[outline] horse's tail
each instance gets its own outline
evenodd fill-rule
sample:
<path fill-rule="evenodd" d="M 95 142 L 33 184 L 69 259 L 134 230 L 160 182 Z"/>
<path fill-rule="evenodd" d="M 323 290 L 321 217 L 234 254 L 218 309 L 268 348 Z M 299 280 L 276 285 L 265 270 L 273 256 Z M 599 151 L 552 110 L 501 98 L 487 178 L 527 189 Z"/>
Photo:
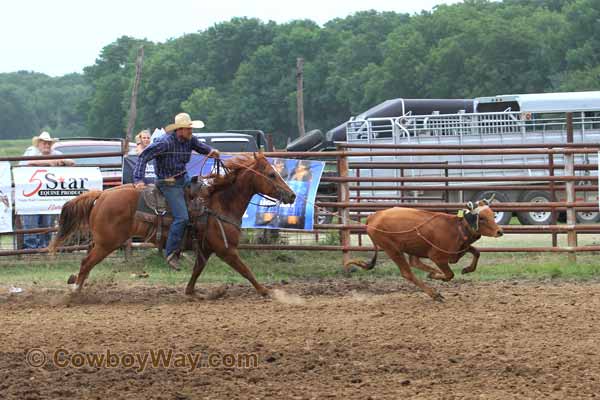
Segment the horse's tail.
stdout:
<path fill-rule="evenodd" d="M 343 266 L 347 269 L 350 265 L 355 265 L 362 268 L 366 270 L 370 270 L 374 268 L 377 261 L 378 251 L 378 247 L 376 246 L 374 255 L 370 261 L 368 263 L 365 261 L 357 259 L 353 259 L 348 261 Z"/>
<path fill-rule="evenodd" d="M 82 194 L 63 205 L 59 219 L 59 231 L 48 247 L 49 253 L 54 253 L 59 246 L 66 240 L 84 227 L 88 225 L 90 214 L 93 207 L 94 203 L 102 193 L 102 191 L 94 190 Z"/>

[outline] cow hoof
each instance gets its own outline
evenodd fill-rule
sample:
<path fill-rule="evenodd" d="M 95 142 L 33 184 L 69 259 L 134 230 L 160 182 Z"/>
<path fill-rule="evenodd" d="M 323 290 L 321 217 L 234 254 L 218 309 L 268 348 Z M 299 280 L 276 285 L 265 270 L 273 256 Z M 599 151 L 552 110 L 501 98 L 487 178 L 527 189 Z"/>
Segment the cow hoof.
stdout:
<path fill-rule="evenodd" d="M 433 300 L 437 302 L 443 303 L 445 299 L 440 293 L 436 293 L 433 297 Z"/>

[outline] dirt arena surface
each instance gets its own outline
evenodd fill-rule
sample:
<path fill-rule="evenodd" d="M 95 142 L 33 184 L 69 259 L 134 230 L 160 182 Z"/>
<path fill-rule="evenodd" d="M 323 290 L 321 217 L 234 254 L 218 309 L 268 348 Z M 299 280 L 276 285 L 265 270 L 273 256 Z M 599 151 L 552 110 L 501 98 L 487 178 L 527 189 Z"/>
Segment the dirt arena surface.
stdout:
<path fill-rule="evenodd" d="M 23 293 L 9 295 L 3 287 L 0 296 L 0 399 L 124 398 L 129 399 L 370 399 L 493 399 L 590 398 L 600 395 L 600 282 L 459 282 L 439 286 L 447 301 L 437 304 L 402 281 L 359 281 L 347 279 L 270 285 L 281 290 L 274 299 L 261 299 L 248 285 L 236 285 L 225 288 L 205 286 L 198 299 L 188 299 L 179 287 L 124 287 L 91 283 L 82 295 L 72 296 L 61 290 L 28 289 Z M 58 366 L 51 358 L 59 348 L 80 355 L 101 354 L 148 354 L 151 350 L 170 349 L 179 354 L 256 355 L 259 366 L 252 368 L 220 366 L 195 369 L 180 366 L 148 367 L 138 372 L 135 367 L 61 366 L 68 358 L 60 357 Z M 40 349 L 49 357 L 41 368 L 27 365 L 26 354 L 32 349 Z"/>

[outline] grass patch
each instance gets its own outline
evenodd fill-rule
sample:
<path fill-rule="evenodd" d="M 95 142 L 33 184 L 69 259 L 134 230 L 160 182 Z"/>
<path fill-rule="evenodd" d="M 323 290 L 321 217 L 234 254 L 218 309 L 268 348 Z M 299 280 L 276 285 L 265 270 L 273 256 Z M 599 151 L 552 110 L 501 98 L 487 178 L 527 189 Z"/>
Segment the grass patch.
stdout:
<path fill-rule="evenodd" d="M 32 145 L 31 139 L 11 139 L 9 140 L 0 140 L 0 157 L 6 157 L 21 156 L 25 151 L 28 147 Z"/>
<path fill-rule="evenodd" d="M 530 253 L 525 255 L 521 253 L 515 253 L 509 256 L 503 255 L 483 254 L 480 260 L 480 266 L 477 271 L 469 276 L 470 279 L 479 280 L 520 279 L 578 279 L 582 280 L 600 278 L 600 263 L 595 253 L 578 254 L 576 263 L 570 262 L 567 254 L 542 254 Z"/>
<path fill-rule="evenodd" d="M 332 279 L 344 277 L 358 280 L 401 279 L 398 269 L 391 261 L 383 257 L 374 270 L 368 271 L 359 270 L 350 275 L 345 274 L 341 267 L 341 255 L 335 252 L 282 251 L 272 252 L 244 251 L 242 257 L 260 282 L 267 283 L 316 279 Z M 481 257 L 478 269 L 474 274 L 462 275 L 459 271 L 471 261 L 470 257 L 465 257 L 460 263 L 453 267 L 457 278 L 469 280 L 482 281 L 514 279 L 592 279 L 600 277 L 600 265 L 595 254 L 579 255 L 576 264 L 570 263 L 567 255 L 557 254 L 529 254 L 525 257 L 521 254 L 485 254 Z M 192 267 L 192 263 L 184 261 L 182 271 L 176 272 L 170 271 L 155 250 L 137 251 L 129 262 L 124 262 L 122 255 L 118 254 L 104 261 L 93 269 L 90 277 L 92 281 L 143 282 L 150 284 L 182 286 L 188 281 Z M 84 257 L 84 253 L 77 255 L 61 256 L 59 260 L 51 260 L 46 256 L 31 257 L 26 259 L 12 258 L 3 258 L 0 263 L 0 281 L 3 286 L 13 285 L 20 286 L 42 285 L 46 287 L 64 287 L 68 275 L 78 272 L 80 259 Z M 216 257 L 212 257 L 198 282 L 211 283 L 245 283 L 246 279 Z M 144 272 L 148 273 L 149 278 L 140 278 L 135 275 Z M 365 258 L 371 255 L 356 254 L 354 256 Z M 421 276 L 425 275 L 416 271 Z"/>

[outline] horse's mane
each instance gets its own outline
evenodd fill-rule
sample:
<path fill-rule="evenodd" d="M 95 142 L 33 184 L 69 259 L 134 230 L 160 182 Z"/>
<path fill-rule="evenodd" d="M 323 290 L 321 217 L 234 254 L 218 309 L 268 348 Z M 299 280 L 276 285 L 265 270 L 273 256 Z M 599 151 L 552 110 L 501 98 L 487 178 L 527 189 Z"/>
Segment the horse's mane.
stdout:
<path fill-rule="evenodd" d="M 228 171 L 225 175 L 221 175 L 214 173 L 208 176 L 208 179 L 212 180 L 212 182 L 208 189 L 206 198 L 210 198 L 215 193 L 226 188 L 230 188 L 240 173 L 249 168 L 255 163 L 255 158 L 247 155 L 242 155 L 226 160 L 223 162 Z"/>

